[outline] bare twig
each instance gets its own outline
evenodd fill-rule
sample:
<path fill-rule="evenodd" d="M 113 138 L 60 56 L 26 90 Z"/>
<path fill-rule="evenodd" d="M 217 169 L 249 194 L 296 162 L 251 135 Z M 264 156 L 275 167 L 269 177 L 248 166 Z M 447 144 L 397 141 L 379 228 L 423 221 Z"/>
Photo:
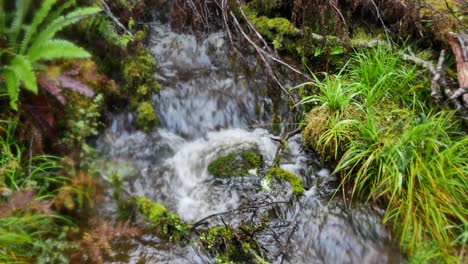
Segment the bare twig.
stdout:
<path fill-rule="evenodd" d="M 261 204 L 252 206 L 242 207 L 222 212 L 212 214 L 205 217 L 199 220 L 192 224 L 192 229 L 194 229 L 201 225 L 206 225 L 205 221 L 209 219 L 214 217 L 219 216 L 230 214 L 234 212 L 237 212 L 247 210 L 258 209 L 266 207 L 269 207 L 278 204 L 284 204 L 288 202 L 286 201 L 278 201 L 274 202 L 270 202 L 266 204 Z"/>
<path fill-rule="evenodd" d="M 423 60 L 413 55 L 407 54 L 402 54 L 402 58 L 403 60 L 415 63 L 415 64 L 427 69 L 434 75 L 436 74 L 435 68 L 433 64 L 431 62 Z"/>
<path fill-rule="evenodd" d="M 113 21 L 115 25 L 122 29 L 125 33 L 126 34 L 132 37 L 133 37 L 133 34 L 119 21 L 117 17 L 115 17 L 109 7 L 105 1 L 106 0 L 101 0 L 101 4 L 106 15 Z"/>
<path fill-rule="evenodd" d="M 293 67 L 286 63 L 281 61 L 281 60 L 276 58 L 267 52 L 266 52 L 254 42 L 242 28 L 242 27 L 236 17 L 231 11 L 230 14 L 238 30 L 242 35 L 255 49 L 264 63 L 272 79 L 275 81 L 285 94 L 287 94 L 291 101 L 296 105 L 296 101 L 295 99 L 291 94 L 278 79 L 270 64 L 268 62 L 267 58 L 269 58 L 281 63 L 291 69 L 294 69 L 295 72 L 301 73 L 301 72 L 293 68 Z"/>

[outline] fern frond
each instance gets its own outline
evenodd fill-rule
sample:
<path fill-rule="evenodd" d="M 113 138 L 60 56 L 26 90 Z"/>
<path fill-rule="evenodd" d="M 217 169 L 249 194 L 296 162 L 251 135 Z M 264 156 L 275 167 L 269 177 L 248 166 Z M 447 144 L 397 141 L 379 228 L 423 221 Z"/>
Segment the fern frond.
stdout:
<path fill-rule="evenodd" d="M 102 19 L 99 22 L 96 28 L 96 29 L 105 40 L 110 43 L 114 43 L 118 38 L 118 34 L 115 29 L 115 27 L 112 21 L 106 16 L 101 16 Z"/>
<path fill-rule="evenodd" d="M 48 15 L 51 8 L 56 2 L 58 0 L 45 0 L 42 4 L 40 8 L 35 14 L 33 20 L 29 26 L 27 28 L 24 36 L 22 41 L 19 53 L 24 54 L 32 36 L 35 34 L 38 27 L 44 20 L 47 16 Z"/>
<path fill-rule="evenodd" d="M 2 0 L 0 0 L 0 34 L 3 34 L 6 30 L 6 22 L 5 24 L 6 18 L 6 14 L 4 8 L 4 1 Z"/>
<path fill-rule="evenodd" d="M 33 62 L 39 60 L 49 60 L 62 58 L 64 59 L 85 58 L 89 58 L 91 55 L 87 51 L 82 48 L 77 46 L 71 42 L 66 40 L 57 39 L 53 39 L 48 41 L 40 48 L 38 52 L 28 57 L 32 63 Z"/>
<path fill-rule="evenodd" d="M 17 41 L 19 35 L 20 35 L 23 23 L 24 18 L 29 8 L 30 0 L 17 0 L 16 5 L 16 11 L 14 17 L 14 18 L 10 27 L 9 34 L 10 47 L 16 49 Z"/>
<path fill-rule="evenodd" d="M 66 1 L 61 5 L 55 8 L 54 9 L 49 15 L 45 23 L 48 24 L 53 21 L 61 15 L 62 15 L 63 12 L 69 8 L 76 5 L 76 1 L 74 0 L 70 0 Z"/>
<path fill-rule="evenodd" d="M 16 111 L 18 110 L 17 105 L 17 103 L 19 95 L 19 80 L 15 72 L 11 69 L 7 67 L 7 69 L 6 67 L 1 75 L 3 78 L 5 82 L 7 93 L 9 95 L 10 101 L 10 107 Z"/>
<path fill-rule="evenodd" d="M 34 40 L 28 52 L 28 58 L 35 54 L 39 53 L 41 48 L 45 42 L 52 38 L 57 32 L 61 30 L 65 27 L 74 23 L 88 16 L 93 15 L 101 11 L 101 9 L 96 7 L 90 7 L 78 9 L 64 16 L 60 16 L 50 23 L 48 27 L 41 32 Z"/>
<path fill-rule="evenodd" d="M 14 59 L 10 62 L 9 68 L 13 70 L 19 80 L 20 81 L 24 83 L 24 87 L 28 90 L 32 92 L 37 94 L 37 89 L 38 91 L 36 77 L 32 67 L 31 63 L 28 59 L 21 55 L 16 55 Z"/>

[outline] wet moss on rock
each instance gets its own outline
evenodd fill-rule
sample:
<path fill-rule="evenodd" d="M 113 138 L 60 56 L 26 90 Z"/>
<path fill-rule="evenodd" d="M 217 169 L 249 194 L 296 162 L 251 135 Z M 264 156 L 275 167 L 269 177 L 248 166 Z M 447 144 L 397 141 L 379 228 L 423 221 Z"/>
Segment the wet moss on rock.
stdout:
<path fill-rule="evenodd" d="M 303 182 L 301 178 L 294 174 L 281 168 L 272 168 L 267 172 L 266 177 L 267 182 L 272 182 L 270 181 L 274 178 L 280 181 L 286 181 L 290 183 L 293 193 L 297 195 L 301 195 L 304 191 Z"/>
<path fill-rule="evenodd" d="M 137 206 L 140 211 L 148 222 L 159 231 L 160 235 L 164 237 L 168 237 L 176 240 L 180 240 L 187 233 L 189 229 L 189 225 L 183 221 L 175 214 L 169 211 L 166 207 L 147 198 L 143 196 L 137 197 Z"/>
<path fill-rule="evenodd" d="M 252 9 L 247 6 L 242 7 L 246 13 L 248 18 L 254 25 L 257 30 L 270 41 L 276 50 L 281 51 L 287 51 L 292 53 L 292 54 L 300 52 L 299 48 L 302 47 L 300 40 L 301 38 L 299 30 L 287 19 L 282 17 L 278 17 L 270 18 L 266 16 L 258 16 L 256 12 Z"/>
<path fill-rule="evenodd" d="M 137 111 L 136 124 L 138 127 L 146 132 L 149 132 L 158 122 L 158 120 L 155 112 L 152 106 L 151 102 L 143 102 L 138 106 Z"/>
<path fill-rule="evenodd" d="M 224 156 L 219 157 L 211 162 L 208 166 L 208 172 L 216 177 L 222 178 L 240 176 L 244 176 L 248 175 L 249 170 L 261 168 L 262 158 L 258 151 L 252 149 L 250 150 L 245 150 L 240 152 L 236 152 L 230 153 Z"/>
<path fill-rule="evenodd" d="M 147 85 L 151 87 L 153 85 L 157 85 L 154 75 L 156 64 L 154 59 L 148 49 L 139 49 L 133 54 L 127 57 L 123 64 L 123 70 L 124 78 L 126 83 L 127 89 L 131 90 L 135 90 L 141 85 Z"/>

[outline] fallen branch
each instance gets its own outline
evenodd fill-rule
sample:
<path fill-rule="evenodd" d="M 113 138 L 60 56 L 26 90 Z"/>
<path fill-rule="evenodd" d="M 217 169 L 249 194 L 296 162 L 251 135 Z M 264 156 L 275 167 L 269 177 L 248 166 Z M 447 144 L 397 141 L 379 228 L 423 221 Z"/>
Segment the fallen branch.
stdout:
<path fill-rule="evenodd" d="M 428 70 L 434 75 L 436 74 L 436 71 L 434 66 L 431 62 L 423 60 L 413 55 L 407 54 L 402 54 L 401 56 L 403 60 L 410 62 L 411 62 L 424 68 Z"/>
<path fill-rule="evenodd" d="M 440 53 L 439 59 L 437 65 L 434 76 L 431 82 L 431 95 L 436 102 L 440 102 L 442 98 L 440 91 L 440 85 L 441 77 L 443 76 L 444 72 L 443 65 L 444 65 L 446 50 L 442 49 Z"/>
<path fill-rule="evenodd" d="M 197 221 L 191 225 L 193 230 L 194 229 L 201 225 L 205 225 L 206 223 L 205 221 L 211 218 L 224 215 L 230 214 L 236 212 L 247 210 L 258 209 L 266 207 L 269 207 L 273 205 L 280 204 L 285 204 L 288 202 L 286 201 L 277 201 L 275 202 L 270 202 L 266 204 L 262 204 L 251 206 L 246 207 L 242 207 L 222 212 L 212 214 L 205 217 Z"/>
<path fill-rule="evenodd" d="M 288 96 L 292 102 L 296 105 L 296 100 L 284 86 L 278 79 L 274 72 L 274 71 L 269 63 L 268 64 L 267 58 L 273 59 L 275 57 L 265 51 L 261 48 L 249 37 L 247 33 L 245 33 L 235 15 L 231 12 L 230 13 L 230 14 L 238 30 L 242 35 L 255 49 L 264 63 L 269 73 L 269 74 L 282 90 Z M 274 61 L 282 61 L 278 59 Z M 289 65 L 286 63 L 284 63 L 284 65 Z M 291 66 L 290 70 L 293 67 Z"/>

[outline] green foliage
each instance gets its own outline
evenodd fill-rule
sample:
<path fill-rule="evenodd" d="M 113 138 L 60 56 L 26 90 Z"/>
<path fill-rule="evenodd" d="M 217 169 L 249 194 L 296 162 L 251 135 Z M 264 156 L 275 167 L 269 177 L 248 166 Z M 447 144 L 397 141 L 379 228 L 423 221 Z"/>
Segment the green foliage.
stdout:
<path fill-rule="evenodd" d="M 3 122 L 5 130 L 0 132 L 6 134 L 0 138 L 0 153 L 3 153 L 0 157 L 0 189 L 4 192 L 10 193 L 28 188 L 33 188 L 38 196 L 46 197 L 51 195 L 50 192 L 53 186 L 60 185 L 66 182 L 66 178 L 56 174 L 61 167 L 58 163 L 59 159 L 56 157 L 48 155 L 42 155 L 34 156 L 29 158 L 24 155 L 25 149 L 15 141 L 14 136 L 15 124 L 12 122 Z"/>
<path fill-rule="evenodd" d="M 178 216 L 171 212 L 164 206 L 153 201 L 143 196 L 139 196 L 141 197 L 137 197 L 137 205 L 139 209 L 150 225 L 156 228 L 162 236 L 177 240 L 182 239 L 189 229 L 189 225 L 181 220 Z"/>
<path fill-rule="evenodd" d="M 304 191 L 303 182 L 301 178 L 294 174 L 281 168 L 270 168 L 266 174 L 266 180 L 268 184 L 270 183 L 273 178 L 278 180 L 281 181 L 285 181 L 290 183 L 292 190 L 292 192 L 296 195 L 301 195 Z"/>
<path fill-rule="evenodd" d="M 354 81 L 355 89 L 362 97 L 362 101 L 366 106 L 370 106 L 375 103 L 377 104 L 384 99 L 390 99 L 396 101 L 400 101 L 403 103 L 412 103 L 415 92 L 412 88 L 416 85 L 417 75 L 414 67 L 406 65 L 400 58 L 400 53 L 394 51 L 391 45 L 380 45 L 375 48 L 355 52 L 351 59 L 348 77 Z"/>
<path fill-rule="evenodd" d="M 74 104 L 69 104 L 67 109 L 68 115 L 66 127 L 66 130 L 60 143 L 66 144 L 68 147 L 81 149 L 84 144 L 85 146 L 85 139 L 92 136 L 96 136 L 98 132 L 100 113 L 100 109 L 102 108 L 103 100 L 103 95 L 99 94 L 90 103 L 88 100 L 82 101 L 75 101 Z"/>
<path fill-rule="evenodd" d="M 54 216 L 42 214 L 33 214 L 35 215 L 17 216 L 12 216 L 0 218 L 0 260 L 3 263 L 30 263 L 35 259 L 40 263 L 68 263 L 65 251 L 71 247 L 66 241 L 64 236 L 60 234 L 60 230 L 54 222 Z M 56 239 L 45 239 L 48 237 L 53 237 Z"/>
<path fill-rule="evenodd" d="M 258 151 L 251 149 L 253 150 L 245 150 L 243 151 L 230 153 L 224 156 L 219 157 L 212 161 L 208 166 L 208 172 L 214 176 L 217 177 L 223 178 L 239 176 L 245 176 L 249 174 L 249 170 L 258 169 L 261 165 L 262 160 L 260 154 L 259 156 Z"/>
<path fill-rule="evenodd" d="M 108 43 L 112 45 L 115 45 L 121 48 L 126 48 L 131 41 L 133 40 L 131 36 L 127 34 L 119 34 L 116 29 L 114 23 L 110 20 L 108 16 L 103 14 L 98 14 L 98 15 L 85 19 L 80 22 L 78 26 L 80 30 L 86 35 L 89 40 L 94 40 L 96 35 L 102 38 Z"/>
<path fill-rule="evenodd" d="M 0 4 L 2 11 L 9 11 L 12 15 L 5 14 L 2 18 L 2 23 L 0 23 L 1 42 L 6 38 L 5 43 L 1 43 L 7 47 L 0 52 L 0 64 L 3 65 L 0 69 L 0 79 L 4 80 L 0 85 L 0 89 L 4 89 L 10 98 L 10 108 L 17 110 L 20 88 L 22 86 L 33 93 L 37 93 L 37 84 L 35 75 L 35 71 L 39 66 L 38 62 L 50 60 L 61 59 L 83 58 L 90 57 L 90 54 L 83 49 L 66 40 L 53 38 L 59 31 L 85 17 L 93 15 L 99 12 L 100 8 L 81 8 L 73 10 L 66 14 L 61 14 L 73 1 L 66 1 L 63 5 L 55 7 L 55 12 L 51 12 L 56 4 L 57 0 L 44 0 L 39 9 L 35 10 L 28 0 L 17 0 L 15 10 L 7 10 L 1 0 Z M 32 19 L 28 25 L 26 21 L 30 15 Z"/>

